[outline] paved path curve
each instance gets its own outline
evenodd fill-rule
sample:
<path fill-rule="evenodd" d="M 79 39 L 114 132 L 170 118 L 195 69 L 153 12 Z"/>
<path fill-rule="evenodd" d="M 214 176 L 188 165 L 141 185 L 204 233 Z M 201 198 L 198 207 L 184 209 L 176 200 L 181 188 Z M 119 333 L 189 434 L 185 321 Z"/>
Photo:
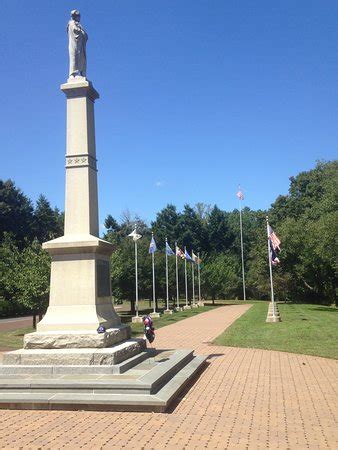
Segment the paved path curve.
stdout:
<path fill-rule="evenodd" d="M 245 305 L 233 305 L 216 309 L 158 330 L 156 340 L 158 348 L 195 348 L 197 353 L 210 354 L 210 364 L 170 414 L 101 412 L 29 411 L 0 411 L 0 448 L 65 448 L 72 449 L 83 448 L 92 449 L 96 448 L 159 449 L 164 448 L 189 449 L 198 448 L 245 449 L 273 448 L 286 449 L 338 449 L 337 430 L 337 361 L 316 357 L 271 351 L 213 346 L 209 343 L 251 306 Z"/>
<path fill-rule="evenodd" d="M 33 317 L 31 316 L 25 316 L 23 317 L 18 317 L 12 318 L 0 319 L 0 331 L 9 331 L 16 330 L 23 327 L 28 327 L 32 326 L 33 321 Z"/>

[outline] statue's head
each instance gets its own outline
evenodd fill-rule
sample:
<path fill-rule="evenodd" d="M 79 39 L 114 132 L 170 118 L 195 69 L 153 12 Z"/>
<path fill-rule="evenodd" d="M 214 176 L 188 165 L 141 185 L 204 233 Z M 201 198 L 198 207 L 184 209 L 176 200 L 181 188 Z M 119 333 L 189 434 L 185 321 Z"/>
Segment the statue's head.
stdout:
<path fill-rule="evenodd" d="M 71 14 L 71 18 L 76 21 L 79 22 L 80 20 L 80 14 L 79 10 L 72 10 L 70 14 Z"/>

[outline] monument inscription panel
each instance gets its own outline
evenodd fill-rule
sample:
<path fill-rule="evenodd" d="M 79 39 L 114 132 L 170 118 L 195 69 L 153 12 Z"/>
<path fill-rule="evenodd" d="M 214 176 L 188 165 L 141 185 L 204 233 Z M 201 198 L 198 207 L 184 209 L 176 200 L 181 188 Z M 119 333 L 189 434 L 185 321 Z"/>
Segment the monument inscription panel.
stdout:
<path fill-rule="evenodd" d="M 110 296 L 110 266 L 108 261 L 101 260 L 97 260 L 96 262 L 97 280 L 97 293 L 98 297 L 105 297 Z"/>

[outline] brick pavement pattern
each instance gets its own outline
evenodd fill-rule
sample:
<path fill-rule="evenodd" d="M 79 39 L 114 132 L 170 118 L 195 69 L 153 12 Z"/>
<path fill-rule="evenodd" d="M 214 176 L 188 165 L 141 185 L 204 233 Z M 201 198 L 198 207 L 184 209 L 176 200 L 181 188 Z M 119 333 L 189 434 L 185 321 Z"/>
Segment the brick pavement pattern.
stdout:
<path fill-rule="evenodd" d="M 209 354 L 209 365 L 192 386 L 168 413 L 158 414 L 153 413 L 57 411 L 0 411 L 0 447 L 5 448 L 59 448 L 74 449 L 81 448 L 92 449 L 101 448 L 154 449 L 165 448 L 188 449 L 200 448 L 241 449 L 277 448 L 282 449 L 338 449 L 337 429 L 337 361 L 318 357 L 263 350 L 211 346 L 210 342 L 247 310 L 249 305 L 229 305 L 176 323 L 158 330 L 156 340 L 157 348 L 194 348 L 197 354 Z"/>

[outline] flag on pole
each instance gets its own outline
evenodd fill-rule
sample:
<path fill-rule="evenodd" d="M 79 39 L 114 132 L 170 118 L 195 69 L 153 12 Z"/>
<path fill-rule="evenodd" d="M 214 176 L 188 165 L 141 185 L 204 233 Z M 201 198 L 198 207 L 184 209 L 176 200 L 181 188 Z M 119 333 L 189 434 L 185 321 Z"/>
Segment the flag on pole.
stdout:
<path fill-rule="evenodd" d="M 281 242 L 280 240 L 274 232 L 270 225 L 268 225 L 268 236 L 270 241 L 272 245 L 274 250 L 276 250 L 280 251 L 280 246 Z"/>
<path fill-rule="evenodd" d="M 139 234 L 136 231 L 136 229 L 134 229 L 133 232 L 128 235 L 128 237 L 132 237 L 133 241 L 135 242 L 141 238 L 143 236 Z"/>
<path fill-rule="evenodd" d="M 166 246 L 165 251 L 168 256 L 176 255 L 174 254 L 176 253 L 172 250 L 167 241 L 166 242 Z"/>
<path fill-rule="evenodd" d="M 185 255 L 183 251 L 177 246 L 176 247 L 176 255 L 180 257 L 183 261 L 185 259 Z"/>
<path fill-rule="evenodd" d="M 269 242 L 270 256 L 272 265 L 276 265 L 281 262 L 280 261 L 278 257 L 278 254 L 280 250 L 280 246 L 281 242 L 280 240 L 274 232 L 271 226 L 269 224 L 268 226 L 268 234 Z"/>
<path fill-rule="evenodd" d="M 194 254 L 193 250 L 192 252 L 192 259 L 194 263 L 199 264 L 200 264 L 201 261 L 200 260 L 196 254 Z"/>
<path fill-rule="evenodd" d="M 193 260 L 186 249 L 185 248 L 185 252 L 184 255 L 186 260 L 189 261 L 193 261 Z"/>
<path fill-rule="evenodd" d="M 281 262 L 277 256 L 277 252 L 272 243 L 270 239 L 270 256 L 272 265 L 276 265 Z"/>
<path fill-rule="evenodd" d="M 239 200 L 244 200 L 244 195 L 241 189 L 239 188 L 238 192 L 236 193 L 236 197 L 237 196 Z"/>
<path fill-rule="evenodd" d="M 149 254 L 154 254 L 157 250 L 157 248 L 155 240 L 153 236 L 152 236 L 149 248 Z"/>

